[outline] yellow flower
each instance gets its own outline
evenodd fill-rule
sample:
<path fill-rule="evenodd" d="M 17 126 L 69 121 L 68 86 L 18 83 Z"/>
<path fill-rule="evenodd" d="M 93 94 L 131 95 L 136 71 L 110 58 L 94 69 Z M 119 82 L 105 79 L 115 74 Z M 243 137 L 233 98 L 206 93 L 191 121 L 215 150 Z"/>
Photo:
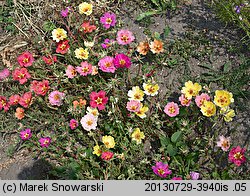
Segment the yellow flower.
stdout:
<path fill-rule="evenodd" d="M 146 116 L 146 114 L 145 114 L 148 110 L 149 108 L 147 106 L 143 106 L 143 105 L 142 103 L 140 109 L 137 113 L 136 111 L 136 115 L 137 115 L 141 118 L 145 118 Z"/>
<path fill-rule="evenodd" d="M 215 104 L 214 104 L 210 101 L 204 101 L 203 105 L 200 107 L 201 111 L 203 115 L 208 117 L 212 116 L 216 114 L 216 108 Z"/>
<path fill-rule="evenodd" d="M 145 137 L 144 133 L 140 131 L 140 129 L 139 128 L 135 128 L 135 129 L 131 136 L 132 138 L 132 140 L 136 141 L 137 144 L 139 144 L 143 141 L 141 140 L 145 138 Z"/>
<path fill-rule="evenodd" d="M 81 14 L 90 15 L 91 14 L 93 9 L 93 5 L 85 2 L 84 2 L 80 4 L 79 7 L 79 13 Z"/>
<path fill-rule="evenodd" d="M 214 102 L 217 106 L 222 107 L 229 106 L 230 104 L 230 103 L 234 102 L 233 96 L 232 93 L 229 92 L 224 90 L 216 90 L 215 93 Z"/>
<path fill-rule="evenodd" d="M 144 92 L 137 86 L 131 88 L 133 89 L 128 91 L 128 96 L 130 97 L 129 100 L 143 101 Z"/>
<path fill-rule="evenodd" d="M 107 148 L 114 148 L 115 144 L 114 138 L 111 136 L 106 136 L 108 135 L 102 137 L 102 141 L 106 147 Z"/>
<path fill-rule="evenodd" d="M 89 53 L 87 49 L 79 48 L 75 50 L 75 54 L 76 58 L 81 59 L 88 59 L 88 57 Z"/>
<path fill-rule="evenodd" d="M 222 109 L 221 107 L 220 114 L 223 114 L 224 116 L 224 120 L 227 122 L 229 122 L 233 120 L 233 117 L 235 117 L 235 111 L 234 110 L 229 108 L 230 107 L 223 107 Z"/>
<path fill-rule="evenodd" d="M 159 86 L 158 84 L 154 84 L 153 86 L 153 84 L 149 84 L 143 83 L 143 86 L 144 92 L 147 96 L 148 95 L 154 96 L 158 94 Z"/>
<path fill-rule="evenodd" d="M 193 96 L 197 96 L 199 92 L 200 90 L 201 92 L 202 87 L 198 83 L 194 83 L 194 85 L 192 81 L 187 81 L 189 82 L 185 82 L 185 87 L 182 87 L 181 93 L 182 92 L 184 94 L 187 99 L 191 99 Z"/>
<path fill-rule="evenodd" d="M 52 36 L 53 40 L 56 40 L 54 41 L 58 42 L 65 39 L 66 37 L 67 39 L 67 33 L 64 29 L 60 28 L 56 28 L 58 29 L 54 29 L 52 32 Z"/>
<path fill-rule="evenodd" d="M 100 156 L 102 154 L 102 150 L 101 150 L 99 145 L 95 145 L 97 146 L 94 146 L 93 150 L 93 154 L 97 154 L 95 155 Z"/>

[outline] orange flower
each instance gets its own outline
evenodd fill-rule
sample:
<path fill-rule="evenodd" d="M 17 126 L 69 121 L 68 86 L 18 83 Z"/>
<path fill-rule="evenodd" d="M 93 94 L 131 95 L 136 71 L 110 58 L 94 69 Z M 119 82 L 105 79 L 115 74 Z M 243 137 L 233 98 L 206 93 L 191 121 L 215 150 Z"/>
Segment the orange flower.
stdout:
<path fill-rule="evenodd" d="M 155 54 L 156 53 L 157 54 L 163 52 L 164 50 L 163 46 L 163 42 L 159 40 L 154 40 L 154 41 L 150 43 L 150 50 Z"/>
<path fill-rule="evenodd" d="M 73 106 L 75 110 L 77 107 L 81 108 L 86 105 L 86 100 L 84 99 L 80 99 L 79 101 L 77 100 L 73 101 Z"/>
<path fill-rule="evenodd" d="M 140 53 L 138 54 L 146 55 L 148 53 L 149 49 L 149 45 L 147 41 L 143 41 L 145 42 L 140 42 L 137 48 L 137 51 Z"/>
<path fill-rule="evenodd" d="M 24 113 L 24 109 L 20 107 L 18 107 L 17 109 L 16 107 L 15 117 L 20 120 L 24 118 L 25 114 Z"/>

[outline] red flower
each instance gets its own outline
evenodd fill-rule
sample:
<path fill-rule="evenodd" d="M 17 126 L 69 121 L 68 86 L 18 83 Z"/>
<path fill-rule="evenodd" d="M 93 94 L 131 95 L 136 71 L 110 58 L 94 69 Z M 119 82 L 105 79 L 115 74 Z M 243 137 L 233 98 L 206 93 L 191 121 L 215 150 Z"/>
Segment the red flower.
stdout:
<path fill-rule="evenodd" d="M 20 84 L 24 84 L 31 76 L 26 68 L 20 68 L 22 69 L 17 68 L 13 71 L 12 75 L 14 80 L 18 80 Z"/>
<path fill-rule="evenodd" d="M 56 50 L 56 53 L 65 54 L 68 52 L 69 47 L 70 47 L 68 43 L 69 43 L 69 40 L 63 40 L 59 42 L 58 42 Z"/>
<path fill-rule="evenodd" d="M 246 161 L 246 156 L 245 158 L 244 154 L 246 150 L 245 148 L 241 148 L 240 146 L 236 146 L 238 147 L 233 147 L 229 153 L 229 161 L 232 162 L 237 166 L 239 166 Z"/>
<path fill-rule="evenodd" d="M 32 80 L 31 86 L 31 90 L 35 92 L 35 94 L 45 96 L 50 87 L 49 88 L 49 84 L 48 80 L 44 80 L 40 82 L 39 82 L 35 80 L 33 82 Z"/>
<path fill-rule="evenodd" d="M 5 113 L 6 112 L 8 111 L 10 106 L 6 99 L 6 97 L 2 96 L 0 96 L 0 110 L 4 109 Z"/>
<path fill-rule="evenodd" d="M 112 158 L 114 154 L 112 152 L 108 151 L 107 152 L 103 152 L 101 155 L 101 158 L 104 160 L 110 160 Z"/>
<path fill-rule="evenodd" d="M 32 97 L 32 93 L 30 92 L 26 92 L 26 94 L 25 92 L 21 98 L 20 97 L 19 103 L 20 105 L 26 108 L 29 107 L 30 103 L 31 104 Z"/>
<path fill-rule="evenodd" d="M 20 96 L 16 94 L 15 95 L 11 95 L 9 98 L 9 103 L 11 106 L 16 105 L 17 105 L 20 99 Z"/>
<path fill-rule="evenodd" d="M 42 59 L 47 65 L 51 65 L 56 62 L 57 62 L 57 57 L 55 56 L 47 56 L 49 57 L 43 56 Z"/>
<path fill-rule="evenodd" d="M 105 97 L 106 93 L 107 92 L 100 90 L 102 91 L 97 92 L 99 93 L 95 92 L 92 92 L 90 95 L 90 106 L 94 108 L 98 107 L 99 110 L 101 110 L 105 109 L 105 105 L 108 101 L 108 97 Z"/>
<path fill-rule="evenodd" d="M 83 24 L 81 26 L 85 34 L 86 33 L 90 33 L 95 30 L 96 30 L 96 26 L 94 25 L 90 25 L 90 24 L 89 20 L 88 22 L 83 22 Z"/>
<path fill-rule="evenodd" d="M 27 67 L 31 66 L 34 61 L 34 59 L 31 53 L 29 52 L 25 52 L 23 53 L 19 56 L 18 56 L 17 60 L 20 66 L 23 67 Z"/>

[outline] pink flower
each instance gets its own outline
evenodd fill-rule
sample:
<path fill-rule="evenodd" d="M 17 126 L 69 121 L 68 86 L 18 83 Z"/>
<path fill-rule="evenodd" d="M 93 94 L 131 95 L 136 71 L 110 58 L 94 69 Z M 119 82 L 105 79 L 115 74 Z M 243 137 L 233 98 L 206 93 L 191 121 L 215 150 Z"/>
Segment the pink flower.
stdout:
<path fill-rule="evenodd" d="M 156 162 L 156 165 L 152 167 L 154 173 L 162 178 L 166 178 L 168 174 L 169 176 L 172 172 L 173 171 L 169 170 L 169 168 L 168 164 L 164 164 L 163 162 Z"/>
<path fill-rule="evenodd" d="M 11 106 L 16 105 L 17 105 L 20 99 L 20 96 L 16 94 L 15 95 L 11 95 L 9 98 L 9 103 Z"/>
<path fill-rule="evenodd" d="M 196 172 L 192 172 L 194 171 L 190 172 L 191 179 L 194 180 L 198 180 L 200 174 Z"/>
<path fill-rule="evenodd" d="M 76 70 L 79 74 L 83 76 L 87 76 L 87 75 L 92 73 L 92 65 L 85 61 L 86 62 L 81 62 L 81 66 L 77 66 L 76 69 Z"/>
<path fill-rule="evenodd" d="M 41 147 L 46 148 L 50 145 L 51 142 L 51 138 L 50 137 L 46 137 L 44 138 L 40 138 L 39 141 Z"/>
<path fill-rule="evenodd" d="M 106 97 L 106 92 L 102 90 L 98 92 L 92 92 L 90 95 L 90 105 L 92 108 L 96 108 L 96 107 L 100 110 L 101 110 L 105 109 L 105 105 L 108 101 L 108 97 Z"/>
<path fill-rule="evenodd" d="M 64 19 L 65 18 L 67 17 L 69 12 L 69 8 L 68 7 L 64 10 L 61 10 L 61 15 Z"/>
<path fill-rule="evenodd" d="M 66 76 L 67 74 L 68 78 L 72 78 L 70 79 L 74 78 L 77 74 L 76 70 L 72 65 L 68 65 L 66 71 Z"/>
<path fill-rule="evenodd" d="M 187 99 L 183 93 L 179 98 L 179 102 L 180 101 L 182 106 L 189 106 L 191 102 L 191 99 Z"/>
<path fill-rule="evenodd" d="M 197 106 L 200 107 L 203 105 L 204 101 L 209 101 L 210 99 L 209 95 L 205 93 L 201 93 L 203 94 L 196 96 L 195 101 Z"/>
<path fill-rule="evenodd" d="M 57 91 L 52 91 L 49 95 L 49 101 L 51 105 L 61 106 L 63 104 L 63 100 L 65 97 L 65 93 L 64 93 Z"/>
<path fill-rule="evenodd" d="M 110 13 L 109 12 L 105 13 L 100 19 L 100 22 L 103 24 L 104 28 L 108 29 L 112 26 L 114 27 L 116 23 L 116 15 L 114 13 Z"/>
<path fill-rule="evenodd" d="M 182 177 L 174 177 L 170 180 L 183 180 Z"/>
<path fill-rule="evenodd" d="M 6 97 L 2 96 L 0 96 L 0 110 L 4 109 L 5 113 L 6 112 L 8 111 L 10 106 L 8 102 L 7 101 Z"/>
<path fill-rule="evenodd" d="M 117 54 L 114 59 L 114 61 L 113 61 L 116 68 L 123 68 L 127 67 L 125 68 L 130 68 L 131 64 L 131 62 L 130 58 L 126 55 L 122 53 L 121 54 Z"/>
<path fill-rule="evenodd" d="M 133 112 L 139 112 L 141 107 L 141 105 L 140 101 L 133 100 L 129 100 L 131 101 L 127 102 L 127 106 L 126 107 L 128 111 Z"/>
<path fill-rule="evenodd" d="M 173 117 L 174 117 L 179 114 L 179 109 L 178 104 L 174 103 L 175 102 L 171 102 L 169 103 L 165 106 L 164 111 L 168 116 Z"/>
<path fill-rule="evenodd" d="M 106 152 L 102 152 L 101 157 L 102 159 L 108 161 L 108 160 L 112 159 L 112 158 L 114 154 L 112 152 L 108 151 Z"/>
<path fill-rule="evenodd" d="M 5 70 L 4 68 L 1 72 L 0 70 L 0 81 L 1 81 L 7 78 L 8 76 L 9 78 L 10 72 L 6 67 Z"/>
<path fill-rule="evenodd" d="M 57 62 L 57 57 L 55 56 L 47 56 L 49 57 L 43 56 L 42 59 L 47 65 L 51 65 L 56 62 Z"/>
<path fill-rule="evenodd" d="M 31 92 L 27 92 L 23 94 L 19 101 L 19 104 L 24 107 L 27 108 L 30 106 L 32 98 L 32 93 Z"/>
<path fill-rule="evenodd" d="M 127 45 L 134 41 L 135 37 L 134 37 L 132 32 L 128 30 L 120 30 L 119 32 L 118 30 L 117 36 L 117 40 L 118 44 L 123 45 Z"/>
<path fill-rule="evenodd" d="M 71 119 L 70 122 L 70 126 L 71 130 L 73 130 L 77 128 L 78 126 L 78 121 L 74 119 Z"/>
<path fill-rule="evenodd" d="M 93 130 L 95 130 L 97 126 L 97 119 L 94 115 L 89 113 L 90 114 L 87 114 L 83 117 L 82 117 L 81 121 L 80 121 L 83 128 L 88 131 Z"/>
<path fill-rule="evenodd" d="M 27 82 L 27 81 L 31 76 L 26 68 L 20 68 L 22 69 L 17 68 L 13 71 L 12 75 L 13 79 L 17 81 L 19 81 L 20 84 L 23 84 Z"/>
<path fill-rule="evenodd" d="M 111 39 L 105 39 L 103 43 L 101 44 L 102 48 L 106 49 L 110 47 L 115 41 L 113 39 L 109 40 Z"/>
<path fill-rule="evenodd" d="M 20 56 L 18 56 L 17 60 L 20 66 L 23 67 L 28 67 L 32 65 L 34 61 L 34 59 L 31 53 L 27 51 L 27 52 L 22 53 Z"/>
<path fill-rule="evenodd" d="M 34 80 L 33 82 L 32 80 L 31 86 L 31 90 L 35 92 L 35 94 L 45 96 L 50 87 L 49 86 L 49 81 L 47 80 L 38 81 Z"/>
<path fill-rule="evenodd" d="M 114 58 L 109 56 L 107 56 L 101 59 L 100 60 L 98 64 L 100 69 L 104 72 L 109 72 L 114 73 L 116 69 L 113 62 Z"/>
<path fill-rule="evenodd" d="M 245 148 L 242 148 L 239 146 L 235 147 L 233 147 L 229 153 L 229 157 L 228 157 L 230 162 L 232 162 L 237 166 L 241 166 L 241 164 L 243 164 L 246 160 L 246 156 L 245 158 L 244 154 L 246 150 Z"/>
<path fill-rule="evenodd" d="M 32 134 L 30 129 L 24 129 L 26 130 L 22 130 L 20 133 L 20 136 L 22 140 L 29 140 L 31 138 Z"/>
<path fill-rule="evenodd" d="M 219 148 L 220 146 L 223 151 L 228 151 L 228 150 L 230 146 L 230 137 L 225 138 L 224 136 L 219 136 L 220 141 L 217 142 L 217 145 Z"/>

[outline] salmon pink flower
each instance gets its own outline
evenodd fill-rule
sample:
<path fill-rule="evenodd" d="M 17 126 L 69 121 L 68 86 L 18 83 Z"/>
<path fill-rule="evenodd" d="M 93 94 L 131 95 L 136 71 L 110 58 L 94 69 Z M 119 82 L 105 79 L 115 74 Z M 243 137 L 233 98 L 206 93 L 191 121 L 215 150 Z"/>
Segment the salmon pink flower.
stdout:
<path fill-rule="evenodd" d="M 5 70 L 4 68 L 1 72 L 0 70 L 0 81 L 1 81 L 7 78 L 8 76 L 9 78 L 10 72 L 6 67 Z"/>
<path fill-rule="evenodd" d="M 56 53 L 65 54 L 67 53 L 70 47 L 69 42 L 69 40 L 63 40 L 59 42 L 58 42 L 56 50 Z"/>
<path fill-rule="evenodd" d="M 47 65 L 51 65 L 56 62 L 57 62 L 57 57 L 55 56 L 47 56 L 49 57 L 43 56 L 42 59 Z"/>
<path fill-rule="evenodd" d="M 162 41 L 158 40 L 153 40 L 155 41 L 151 42 L 149 46 L 151 51 L 153 52 L 151 53 L 158 54 L 162 52 L 164 52 L 163 43 Z"/>
<path fill-rule="evenodd" d="M 85 61 L 83 62 L 81 62 L 81 66 L 77 66 L 76 69 L 76 70 L 79 74 L 83 76 L 87 76 L 87 75 L 92 73 L 92 65 Z"/>
<path fill-rule="evenodd" d="M 141 103 L 139 101 L 133 100 L 129 100 L 131 101 L 127 102 L 127 106 L 126 107 L 128 111 L 133 112 L 139 112 L 141 107 Z"/>
<path fill-rule="evenodd" d="M 98 64 L 100 69 L 104 72 L 107 72 L 114 73 L 116 69 L 114 65 L 114 61 L 113 63 L 114 58 L 109 56 L 107 56 L 101 59 L 100 60 Z"/>
<path fill-rule="evenodd" d="M 142 42 L 141 41 L 137 47 L 137 52 L 139 52 L 139 54 L 144 55 L 146 55 L 148 52 L 150 48 L 149 45 L 150 44 L 146 41 Z"/>
<path fill-rule="evenodd" d="M 223 151 L 228 151 L 228 150 L 230 147 L 230 137 L 225 138 L 224 136 L 219 136 L 220 141 L 217 142 L 217 145 L 219 148 L 220 146 Z"/>
<path fill-rule="evenodd" d="M 28 67 L 32 65 L 34 61 L 33 55 L 29 52 L 27 51 L 21 54 L 21 55 L 17 57 L 17 60 L 20 66 L 23 67 Z"/>
<path fill-rule="evenodd" d="M 77 71 L 76 70 L 72 65 L 68 65 L 66 71 L 66 73 L 67 77 L 72 79 L 73 78 L 77 75 Z"/>
<path fill-rule="evenodd" d="M 120 30 L 119 32 L 118 30 L 117 36 L 117 40 L 118 44 L 123 45 L 127 45 L 133 42 L 135 38 L 136 37 L 134 37 L 132 32 L 128 30 Z"/>
<path fill-rule="evenodd" d="M 235 165 L 239 167 L 242 164 L 246 161 L 246 158 L 244 154 L 246 150 L 245 148 L 242 148 L 239 146 L 235 147 L 233 147 L 229 153 L 229 161 L 234 163 Z"/>
<path fill-rule="evenodd" d="M 15 95 L 11 95 L 9 98 L 9 103 L 11 106 L 16 105 L 17 105 L 20 99 L 20 96 L 16 94 Z"/>
<path fill-rule="evenodd" d="M 93 130 L 95 130 L 97 126 L 97 120 L 93 114 L 87 114 L 83 117 L 82 117 L 81 121 L 80 121 L 83 128 L 88 131 Z"/>
<path fill-rule="evenodd" d="M 30 129 L 24 129 L 26 130 L 22 130 L 20 133 L 20 136 L 22 140 L 29 140 L 31 138 L 32 134 Z"/>
<path fill-rule="evenodd" d="M 0 96 L 0 110 L 4 109 L 5 113 L 6 112 L 8 111 L 10 106 L 8 102 L 7 101 L 6 97 L 2 96 Z"/>
<path fill-rule="evenodd" d="M 197 106 L 200 107 L 204 104 L 204 101 L 210 101 L 210 98 L 208 94 L 204 93 L 203 93 L 200 95 L 196 96 L 195 101 Z"/>
<path fill-rule="evenodd" d="M 179 108 L 178 104 L 174 103 L 175 102 L 171 102 L 169 103 L 165 106 L 164 111 L 168 116 L 173 117 L 174 117 L 179 114 Z"/>
<path fill-rule="evenodd" d="M 71 130 L 73 130 L 77 128 L 78 126 L 78 121 L 74 119 L 71 119 L 70 122 L 70 126 Z"/>
<path fill-rule="evenodd" d="M 27 92 L 23 94 L 19 101 L 19 104 L 24 107 L 27 108 L 30 106 L 32 99 L 32 93 L 31 92 Z"/>
<path fill-rule="evenodd" d="M 179 100 L 182 106 L 190 106 L 191 100 L 192 99 L 187 99 L 183 93 L 179 98 Z"/>
<path fill-rule="evenodd" d="M 108 29 L 112 26 L 114 27 L 116 23 L 116 15 L 114 13 L 110 13 L 109 12 L 105 13 L 100 19 L 100 22 L 103 24 L 104 28 Z"/>
<path fill-rule="evenodd" d="M 65 97 L 65 93 L 60 92 L 56 90 L 57 91 L 52 91 L 49 95 L 49 101 L 51 105 L 61 106 L 63 104 L 63 100 Z"/>
<path fill-rule="evenodd" d="M 200 175 L 199 173 L 195 172 L 191 171 L 193 172 L 190 172 L 191 179 L 194 180 L 198 180 Z"/>
<path fill-rule="evenodd" d="M 101 157 L 102 159 L 107 161 L 111 159 L 112 159 L 113 155 L 114 155 L 113 152 L 107 151 L 106 152 L 102 152 Z"/>
<path fill-rule="evenodd" d="M 172 173 L 171 169 L 170 171 L 169 168 L 168 164 L 164 164 L 163 162 L 156 162 L 156 165 L 152 167 L 154 173 L 162 178 L 165 178 Z"/>
<path fill-rule="evenodd" d="M 26 68 L 20 68 L 22 69 L 17 68 L 13 71 L 12 75 L 13 79 L 17 81 L 19 81 L 20 84 L 23 84 L 27 82 L 27 81 L 31 76 Z"/>
<path fill-rule="evenodd" d="M 31 86 L 31 90 L 35 92 L 35 94 L 45 96 L 50 87 L 49 88 L 49 84 L 48 80 L 44 80 L 39 82 L 39 81 L 34 80 L 33 82 L 32 80 Z"/>
<path fill-rule="evenodd" d="M 41 147 L 44 148 L 48 148 L 51 142 L 51 138 L 49 137 L 43 137 L 45 138 L 40 138 L 39 141 Z"/>
<path fill-rule="evenodd" d="M 24 118 L 25 114 L 24 113 L 24 109 L 20 107 L 18 107 L 17 109 L 16 107 L 15 117 L 20 120 Z"/>
<path fill-rule="evenodd" d="M 85 22 L 84 21 L 82 25 L 81 26 L 81 27 L 84 33 L 90 33 L 95 30 L 96 30 L 96 26 L 95 25 L 91 25 L 89 21 Z"/>
<path fill-rule="evenodd" d="M 113 61 L 116 68 L 123 68 L 127 67 L 125 68 L 130 68 L 131 64 L 131 62 L 130 58 L 126 55 L 122 53 L 121 54 L 117 54 L 114 59 Z"/>
<path fill-rule="evenodd" d="M 105 105 L 108 101 L 108 97 L 106 97 L 106 92 L 102 90 L 98 92 L 92 92 L 90 95 L 90 105 L 92 108 L 96 108 L 96 107 L 100 110 L 101 110 L 105 109 Z"/>

